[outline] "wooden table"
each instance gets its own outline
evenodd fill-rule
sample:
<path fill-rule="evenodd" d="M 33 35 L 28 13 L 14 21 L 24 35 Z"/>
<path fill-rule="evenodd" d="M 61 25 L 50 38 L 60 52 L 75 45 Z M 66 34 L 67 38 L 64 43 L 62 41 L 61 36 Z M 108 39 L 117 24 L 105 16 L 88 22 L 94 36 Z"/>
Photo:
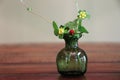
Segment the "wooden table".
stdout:
<path fill-rule="evenodd" d="M 88 58 L 89 59 L 88 64 L 88 68 L 87 72 L 84 76 L 80 77 L 63 77 L 59 75 L 56 68 L 56 64 L 55 62 L 57 53 L 60 49 L 64 47 L 64 43 L 50 43 L 46 44 L 26 44 L 8 45 L 1 45 L 0 48 L 0 80 L 120 80 L 120 43 L 83 43 L 79 45 L 79 46 L 87 52 Z"/>

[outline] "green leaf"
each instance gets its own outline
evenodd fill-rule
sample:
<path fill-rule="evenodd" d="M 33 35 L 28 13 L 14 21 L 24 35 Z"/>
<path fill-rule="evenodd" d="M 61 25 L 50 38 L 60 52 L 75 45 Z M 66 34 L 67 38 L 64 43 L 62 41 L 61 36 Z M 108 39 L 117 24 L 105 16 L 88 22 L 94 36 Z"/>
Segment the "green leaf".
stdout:
<path fill-rule="evenodd" d="M 80 38 L 80 34 L 74 34 L 74 38 L 80 39 L 78 38 Z"/>
<path fill-rule="evenodd" d="M 85 27 L 81 26 L 78 27 L 78 28 L 81 33 L 89 33 Z"/>
<path fill-rule="evenodd" d="M 75 21 L 70 21 L 65 24 L 64 26 L 71 28 L 69 29 L 73 29 L 73 28 L 77 27 L 77 19 L 73 20 Z"/>
<path fill-rule="evenodd" d="M 77 21 L 77 26 L 81 26 L 81 24 L 82 20 L 78 18 Z"/>
<path fill-rule="evenodd" d="M 58 36 L 60 37 L 58 38 L 63 39 L 63 36 L 65 35 L 62 34 Z"/>
<path fill-rule="evenodd" d="M 53 21 L 52 25 L 53 23 L 54 33 L 57 37 L 58 36 L 58 32 L 59 30 L 57 25 L 55 21 Z"/>
<path fill-rule="evenodd" d="M 87 17 L 89 19 L 92 17 L 88 14 Z"/>

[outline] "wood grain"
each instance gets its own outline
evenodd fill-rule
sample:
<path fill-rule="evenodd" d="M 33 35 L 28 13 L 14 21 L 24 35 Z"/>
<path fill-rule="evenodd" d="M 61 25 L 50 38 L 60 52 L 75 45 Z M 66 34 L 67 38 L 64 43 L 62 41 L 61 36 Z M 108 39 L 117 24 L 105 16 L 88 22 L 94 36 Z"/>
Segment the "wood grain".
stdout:
<path fill-rule="evenodd" d="M 46 73 L 57 73 L 56 64 L 54 63 L 41 63 L 37 64 L 8 64 L 0 65 L 0 71 L 1 75 L 3 72 L 4 74 L 7 73 L 41 73 L 39 74 Z M 106 72 L 112 73 L 112 72 L 116 73 L 120 73 L 120 63 L 113 63 L 115 64 L 111 63 L 88 63 L 88 71 L 86 72 L 95 72 L 93 73 L 97 72 L 101 72 L 99 73 L 103 72 L 108 73 Z"/>
<path fill-rule="evenodd" d="M 55 62 L 58 51 L 64 47 L 64 43 L 50 43 L 46 44 L 42 43 L 44 44 L 18 44 L 4 45 L 0 45 L 0 80 L 88 80 L 120 80 L 120 43 L 83 43 L 78 46 L 86 51 L 89 60 L 88 63 L 88 69 L 86 74 L 85 75 L 85 76 L 77 78 L 73 77 L 69 78 L 65 78 L 60 76 L 57 71 Z"/>

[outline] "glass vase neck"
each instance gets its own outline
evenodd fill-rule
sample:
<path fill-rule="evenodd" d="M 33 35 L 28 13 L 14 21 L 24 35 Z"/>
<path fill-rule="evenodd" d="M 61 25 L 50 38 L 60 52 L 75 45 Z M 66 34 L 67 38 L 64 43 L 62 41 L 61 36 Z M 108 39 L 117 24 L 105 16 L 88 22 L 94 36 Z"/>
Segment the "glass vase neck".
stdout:
<path fill-rule="evenodd" d="M 72 49 L 75 48 L 78 48 L 78 39 L 77 38 L 67 37 L 69 38 L 64 38 L 65 42 L 65 48 L 71 49 L 70 48 Z"/>

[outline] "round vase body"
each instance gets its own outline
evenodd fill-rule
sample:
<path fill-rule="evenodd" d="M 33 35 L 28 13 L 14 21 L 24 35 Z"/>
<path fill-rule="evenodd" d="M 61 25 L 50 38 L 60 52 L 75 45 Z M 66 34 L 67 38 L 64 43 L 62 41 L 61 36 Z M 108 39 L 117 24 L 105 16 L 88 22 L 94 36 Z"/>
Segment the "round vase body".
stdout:
<path fill-rule="evenodd" d="M 79 76 L 84 75 L 85 71 L 86 73 L 87 67 L 87 63 L 88 59 L 87 61 L 87 56 L 84 50 L 78 47 L 78 39 L 72 38 L 66 37 L 68 38 L 64 38 L 65 42 L 65 48 L 64 48 L 57 54 L 56 61 L 58 72 L 63 76 Z"/>

